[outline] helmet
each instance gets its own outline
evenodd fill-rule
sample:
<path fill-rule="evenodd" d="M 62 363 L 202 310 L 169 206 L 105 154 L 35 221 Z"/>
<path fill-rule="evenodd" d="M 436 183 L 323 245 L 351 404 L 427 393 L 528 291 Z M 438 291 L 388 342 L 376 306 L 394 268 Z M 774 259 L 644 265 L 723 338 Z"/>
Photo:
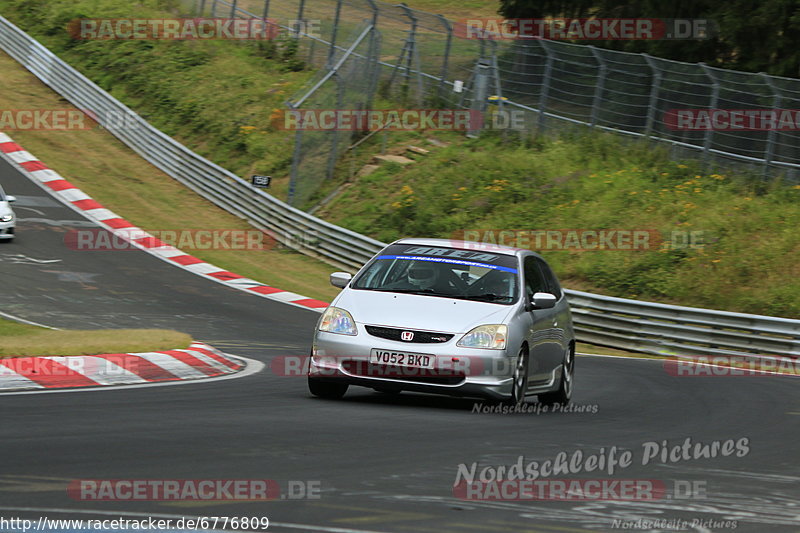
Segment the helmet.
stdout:
<path fill-rule="evenodd" d="M 505 273 L 498 272 L 494 272 L 487 275 L 484 288 L 487 293 L 490 293 L 505 297 L 513 297 L 514 290 L 514 286 L 512 282 L 513 278 Z"/>
<path fill-rule="evenodd" d="M 408 282 L 413 286 L 422 289 L 432 288 L 438 278 L 438 272 L 435 266 L 429 262 L 423 261 L 414 261 L 408 269 L 407 274 Z"/>

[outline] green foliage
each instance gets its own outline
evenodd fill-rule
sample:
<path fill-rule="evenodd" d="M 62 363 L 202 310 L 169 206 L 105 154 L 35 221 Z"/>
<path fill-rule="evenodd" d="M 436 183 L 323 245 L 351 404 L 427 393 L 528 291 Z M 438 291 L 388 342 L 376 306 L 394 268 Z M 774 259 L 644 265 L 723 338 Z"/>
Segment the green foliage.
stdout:
<path fill-rule="evenodd" d="M 665 2 L 661 0 L 626 1 L 608 0 L 500 0 L 500 13 L 509 18 L 540 18 L 549 16 L 571 18 L 621 18 L 704 19 L 713 21 L 718 29 L 718 34 L 706 40 L 630 40 L 586 41 L 594 46 L 632 52 L 644 52 L 658 57 L 691 62 L 704 62 L 712 66 L 798 78 L 800 58 L 800 4 L 795 0 L 732 0 L 725 2 L 710 0 L 694 0 L 690 2 Z"/>
<path fill-rule="evenodd" d="M 460 238 L 464 230 L 652 230 L 655 236 L 649 249 L 640 251 L 586 251 L 546 249 L 542 251 L 568 286 L 612 295 L 747 312 L 800 317 L 800 268 L 797 264 L 800 188 L 740 176 L 702 171 L 696 161 L 672 162 L 658 145 L 626 141 L 610 134 L 576 133 L 557 139 L 537 138 L 538 149 L 502 143 L 501 139 L 457 140 L 448 148 L 438 149 L 409 167 L 385 166 L 355 184 L 325 212 L 328 219 L 386 241 L 406 236 Z M 686 242 L 690 231 L 697 231 L 695 243 Z"/>
<path fill-rule="evenodd" d="M 77 40 L 69 31 L 71 22 L 83 18 L 163 18 L 183 16 L 174 0 L 140 0 L 133 4 L 126 0 L 0 0 L 3 13 L 96 83 L 135 110 L 165 132 L 195 147 L 198 152 L 241 175 L 255 172 L 288 173 L 291 154 L 291 141 L 283 131 L 276 130 L 272 123 L 275 110 L 284 108 L 284 103 L 309 77 L 297 55 L 297 41 L 284 37 L 268 42 L 117 40 Z"/>

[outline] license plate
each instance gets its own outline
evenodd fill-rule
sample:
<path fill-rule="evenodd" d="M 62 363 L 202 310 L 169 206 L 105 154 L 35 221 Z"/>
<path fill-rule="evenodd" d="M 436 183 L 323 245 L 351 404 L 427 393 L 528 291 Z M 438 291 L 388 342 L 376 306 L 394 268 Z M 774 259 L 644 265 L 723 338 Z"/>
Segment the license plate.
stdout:
<path fill-rule="evenodd" d="M 435 356 L 428 354 L 413 353 L 390 350 L 376 349 L 372 349 L 370 355 L 370 363 L 399 366 L 430 369 L 434 368 Z"/>

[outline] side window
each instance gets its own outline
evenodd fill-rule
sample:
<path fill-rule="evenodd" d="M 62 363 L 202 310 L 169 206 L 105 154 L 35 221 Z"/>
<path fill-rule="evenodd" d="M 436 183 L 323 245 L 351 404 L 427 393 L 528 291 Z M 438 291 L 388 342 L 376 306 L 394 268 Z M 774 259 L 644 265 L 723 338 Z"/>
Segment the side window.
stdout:
<path fill-rule="evenodd" d="M 561 287 L 556 277 L 547 263 L 541 260 L 537 260 L 543 274 L 545 284 L 547 288 L 545 292 L 552 294 L 559 298 L 561 297 Z"/>
<path fill-rule="evenodd" d="M 547 288 L 544 282 L 541 271 L 537 263 L 536 257 L 529 256 L 524 259 L 524 271 L 526 294 L 528 300 L 537 292 L 547 292 Z"/>

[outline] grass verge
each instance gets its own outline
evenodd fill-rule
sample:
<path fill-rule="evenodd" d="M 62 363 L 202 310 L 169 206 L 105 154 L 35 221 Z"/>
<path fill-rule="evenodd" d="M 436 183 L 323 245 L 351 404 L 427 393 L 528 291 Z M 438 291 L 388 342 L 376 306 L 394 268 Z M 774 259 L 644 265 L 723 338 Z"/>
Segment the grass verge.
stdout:
<path fill-rule="evenodd" d="M 6 131 L 21 145 L 106 207 L 119 214 L 146 230 L 168 230 L 191 229 L 220 230 L 253 229 L 248 223 L 218 208 L 149 164 L 105 130 L 95 128 L 90 130 L 68 131 Z M 280 248 L 269 250 L 184 250 L 210 263 L 270 285 L 322 300 L 330 299 L 338 292 L 326 282 L 332 267 L 301 254 Z M 3 73 L 0 83 L 0 109 L 63 109 L 72 107 L 7 55 L 0 51 L 0 69 Z M 25 240 L 23 224 L 18 237 L 20 241 Z"/>
<path fill-rule="evenodd" d="M 152 329 L 84 330 L 53 330 L 6 320 L 0 319 L 0 359 L 19 356 L 68 356 L 144 352 L 188 348 L 192 341 L 191 337 L 187 334 L 172 330 Z"/>
<path fill-rule="evenodd" d="M 401 236 L 452 236 L 466 230 L 654 230 L 662 242 L 643 251 L 585 251 L 547 247 L 543 252 L 568 287 L 624 297 L 787 317 L 800 316 L 800 233 L 800 188 L 747 176 L 705 170 L 695 162 L 673 162 L 657 145 L 630 143 L 610 134 L 565 132 L 560 139 L 529 138 L 502 140 L 490 133 L 472 141 L 458 134 L 441 135 L 451 146 L 436 149 L 413 165 L 383 164 L 378 171 L 354 180 L 338 198 L 317 214 L 347 227 L 385 241 Z M 103 17 L 159 15 L 175 3 L 153 0 L 132 5 L 120 0 L 68 0 L 43 1 L 0 0 L 4 13 L 112 93 L 150 118 L 155 125 L 242 176 L 256 170 L 274 175 L 278 195 L 285 189 L 291 135 L 273 129 L 268 115 L 309 78 L 309 73 L 296 72 L 297 62 L 279 43 L 272 47 L 226 42 L 75 42 L 63 31 L 67 22 L 78 15 Z M 143 173 L 120 172 L 108 154 L 90 154 L 93 176 L 84 176 L 86 164 L 67 158 L 57 163 L 91 194 L 147 229 L 211 228 L 203 222 L 221 213 L 148 166 Z M 211 252 L 196 254 L 227 269 L 324 300 L 337 293 L 324 285 L 329 268 L 303 257 L 291 265 L 276 254 Z M 40 157 L 47 158 L 46 145 L 56 143 L 56 133 L 47 133 Z M 84 141 L 70 148 L 69 156 L 92 148 Z M 392 135 L 389 142 L 402 151 L 400 140 L 415 136 Z M 700 236 L 700 242 L 678 242 L 692 232 Z M 377 138 L 359 150 L 379 151 Z M 345 181 L 347 172 L 340 172 L 337 182 L 324 185 L 329 189 Z M 277 257 L 270 268 L 259 270 L 262 256 L 266 262 Z M 452 3 L 441 1 L 442 9 L 452 9 Z"/>

